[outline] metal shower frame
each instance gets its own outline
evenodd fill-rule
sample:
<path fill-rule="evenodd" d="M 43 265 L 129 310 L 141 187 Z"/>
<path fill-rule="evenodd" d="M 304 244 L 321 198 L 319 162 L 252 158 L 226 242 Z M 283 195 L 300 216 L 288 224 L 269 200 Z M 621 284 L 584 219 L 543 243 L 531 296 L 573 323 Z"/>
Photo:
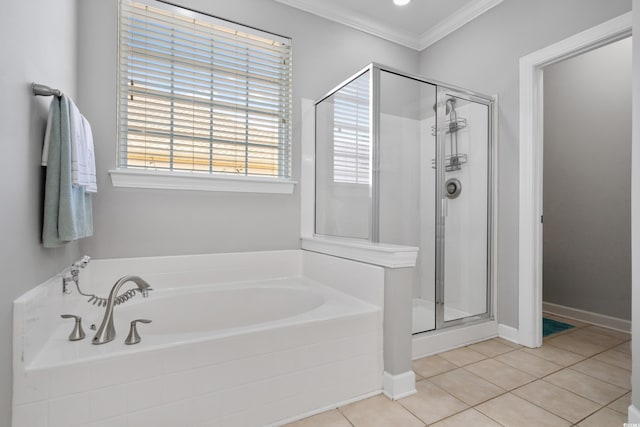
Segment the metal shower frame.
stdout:
<path fill-rule="evenodd" d="M 380 113 L 380 76 L 382 71 L 434 86 L 436 90 L 436 103 L 438 107 L 436 115 L 436 165 L 436 243 L 435 311 L 436 317 L 435 331 L 443 328 L 480 322 L 494 318 L 493 292 L 494 220 L 494 187 L 495 101 L 494 97 L 403 71 L 377 63 L 370 63 L 333 88 L 325 95 L 314 102 L 317 115 L 317 106 L 347 85 L 365 74 L 370 72 L 369 87 L 369 132 L 371 136 L 371 149 L 369 153 L 369 242 L 378 243 L 380 238 L 379 229 L 379 175 L 380 121 L 376 119 Z M 444 264 L 445 224 L 447 196 L 446 198 L 444 161 L 445 153 L 445 133 L 438 124 L 445 121 L 444 103 L 438 102 L 448 96 L 453 97 L 487 106 L 488 114 L 488 133 L 487 220 L 487 276 L 486 313 L 444 322 L 444 293 L 445 289 Z M 314 209 L 314 236 L 324 236 L 316 232 L 316 209 Z M 315 191 L 317 195 L 317 178 Z"/>

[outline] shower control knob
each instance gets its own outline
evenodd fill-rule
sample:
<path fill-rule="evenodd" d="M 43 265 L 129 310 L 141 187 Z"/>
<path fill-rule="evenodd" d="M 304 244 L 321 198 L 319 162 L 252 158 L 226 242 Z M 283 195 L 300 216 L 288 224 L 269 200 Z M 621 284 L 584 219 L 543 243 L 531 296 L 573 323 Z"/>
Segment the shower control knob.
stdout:
<path fill-rule="evenodd" d="M 65 319 L 70 318 L 76 319 L 75 320 L 74 328 L 68 338 L 70 341 L 74 341 L 81 340 L 85 338 L 85 334 L 82 328 L 81 323 L 81 317 L 76 315 L 68 314 L 64 314 L 60 317 Z"/>

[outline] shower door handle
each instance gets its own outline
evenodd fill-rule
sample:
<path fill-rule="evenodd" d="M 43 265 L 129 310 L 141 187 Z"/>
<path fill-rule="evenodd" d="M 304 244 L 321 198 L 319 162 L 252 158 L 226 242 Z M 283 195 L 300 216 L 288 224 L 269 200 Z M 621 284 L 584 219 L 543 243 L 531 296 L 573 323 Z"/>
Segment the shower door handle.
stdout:
<path fill-rule="evenodd" d="M 443 198 L 442 200 L 441 198 L 441 210 L 443 218 L 448 216 L 448 200 L 447 198 Z"/>

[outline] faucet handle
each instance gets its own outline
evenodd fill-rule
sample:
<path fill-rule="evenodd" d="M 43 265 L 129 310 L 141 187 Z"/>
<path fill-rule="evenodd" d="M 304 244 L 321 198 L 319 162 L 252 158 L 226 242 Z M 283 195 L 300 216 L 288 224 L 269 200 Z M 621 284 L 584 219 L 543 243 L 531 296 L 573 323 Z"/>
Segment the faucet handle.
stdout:
<path fill-rule="evenodd" d="M 130 322 L 130 332 L 125 340 L 125 345 L 131 345 L 139 343 L 142 340 L 137 331 L 137 323 L 143 323 L 147 324 L 152 322 L 148 319 L 137 319 Z"/>
<path fill-rule="evenodd" d="M 85 334 L 82 328 L 81 323 L 81 317 L 76 315 L 68 314 L 62 314 L 60 318 L 68 319 L 66 318 L 71 318 L 75 319 L 75 324 L 73 329 L 69 337 L 69 341 L 74 341 L 81 340 L 85 338 Z"/>

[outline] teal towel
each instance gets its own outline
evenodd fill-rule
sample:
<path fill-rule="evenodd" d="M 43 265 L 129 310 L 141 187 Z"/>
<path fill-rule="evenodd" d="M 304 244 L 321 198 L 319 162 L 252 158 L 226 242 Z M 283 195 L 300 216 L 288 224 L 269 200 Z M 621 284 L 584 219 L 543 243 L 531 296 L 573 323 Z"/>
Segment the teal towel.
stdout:
<path fill-rule="evenodd" d="M 52 111 L 50 129 L 50 137 L 46 175 L 43 232 L 43 245 L 48 248 L 57 247 L 74 240 L 93 235 L 92 206 L 91 194 L 85 193 L 83 186 L 72 186 L 71 134 L 68 98 L 64 95 L 60 97 L 54 96 L 51 104 Z"/>

